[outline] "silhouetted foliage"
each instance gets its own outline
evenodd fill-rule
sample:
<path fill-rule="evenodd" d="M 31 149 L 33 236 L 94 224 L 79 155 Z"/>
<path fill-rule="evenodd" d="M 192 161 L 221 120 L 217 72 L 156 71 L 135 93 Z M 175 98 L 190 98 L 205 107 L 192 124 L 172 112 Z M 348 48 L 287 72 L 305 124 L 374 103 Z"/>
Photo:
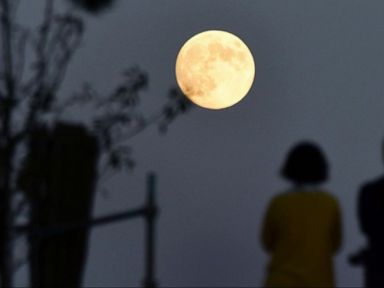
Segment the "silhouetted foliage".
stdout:
<path fill-rule="evenodd" d="M 180 114 L 188 112 L 193 106 L 191 101 L 185 97 L 179 89 L 175 87 L 170 89 L 168 96 L 169 96 L 169 102 L 164 106 L 163 110 L 164 118 L 160 121 L 159 126 L 159 131 L 163 134 L 167 132 L 168 127 Z"/>
<path fill-rule="evenodd" d="M 129 139 L 133 137 L 151 125 L 157 123 L 161 134 L 165 133 L 172 122 L 180 115 L 187 112 L 193 107 L 191 102 L 176 88 L 170 88 L 168 95 L 168 99 L 160 111 L 149 116 L 145 116 L 140 106 L 140 97 L 148 85 L 149 80 L 148 75 L 137 66 L 133 66 L 122 73 L 122 80 L 115 89 L 105 95 L 100 94 L 88 83 L 84 85 L 83 89 L 61 103 L 57 103 L 57 106 L 53 109 L 57 114 L 61 114 L 66 109 L 76 105 L 92 105 L 95 112 L 95 116 L 89 128 L 98 138 L 101 151 L 105 155 L 104 160 L 106 165 L 110 168 L 120 170 L 124 168 L 131 169 L 135 167 L 135 162 L 132 156 L 132 149 L 128 144 Z"/>
<path fill-rule="evenodd" d="M 96 13 L 100 12 L 107 8 L 109 8 L 114 4 L 115 0 L 69 0 L 80 7 L 85 10 L 89 12 Z"/>
<path fill-rule="evenodd" d="M 60 151 L 51 148 L 56 139 L 55 132 L 57 127 L 66 127 L 70 130 L 76 131 L 60 120 L 61 115 L 73 106 L 87 105 L 93 108 L 94 114 L 90 125 L 82 127 L 84 134 L 95 140 L 98 148 L 96 158 L 102 164 L 93 165 L 116 171 L 123 169 L 132 169 L 135 165 L 129 140 L 151 125 L 156 124 L 163 134 L 176 118 L 190 109 L 190 102 L 176 89 L 171 89 L 167 100 L 157 113 L 148 116 L 145 112 L 140 110 L 140 97 L 149 84 L 148 75 L 137 66 L 126 69 L 122 74 L 121 82 L 109 93 L 102 95 L 95 90 L 90 83 L 85 83 L 77 93 L 65 99 L 58 99 L 57 96 L 69 65 L 81 42 L 85 29 L 84 20 L 72 12 L 58 13 L 55 9 L 53 0 L 46 0 L 42 21 L 36 30 L 20 25 L 15 18 L 18 1 L 0 0 L 0 20 L 2 51 L 0 66 L 0 218 L 0 280 L 3 287 L 12 287 L 12 277 L 14 270 L 14 260 L 12 252 L 13 238 L 12 228 L 24 207 L 28 207 L 30 230 L 45 224 L 36 220 L 55 200 L 53 195 L 64 193 L 59 186 L 53 184 L 64 180 L 54 173 L 61 169 L 52 170 L 52 157 Z M 113 6 L 114 0 L 69 0 L 78 7 L 92 13 L 97 13 Z M 33 260 L 34 246 L 33 236 L 30 236 L 30 266 L 32 279 L 30 284 L 42 283 L 39 274 L 47 272 L 51 264 L 47 263 L 41 266 L 38 261 Z M 52 219 L 61 216 L 54 213 L 65 213 L 60 209 L 40 217 Z M 16 196 L 23 198 L 14 208 L 13 204 Z M 40 266 L 47 270 L 43 272 L 36 272 Z M 74 202 L 78 200 L 75 195 L 71 194 Z M 67 151 L 67 157 L 71 158 L 71 151 Z M 93 167 L 83 168 L 90 171 Z M 65 143 L 69 138 L 62 139 Z M 20 157 L 23 152 L 26 157 Z"/>

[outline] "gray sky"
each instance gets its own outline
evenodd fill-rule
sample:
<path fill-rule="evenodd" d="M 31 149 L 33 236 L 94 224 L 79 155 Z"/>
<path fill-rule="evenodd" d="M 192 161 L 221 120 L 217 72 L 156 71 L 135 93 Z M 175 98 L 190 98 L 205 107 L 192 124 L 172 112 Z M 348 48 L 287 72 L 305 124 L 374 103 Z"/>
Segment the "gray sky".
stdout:
<path fill-rule="evenodd" d="M 110 192 L 107 198 L 98 193 L 94 214 L 99 215 L 139 205 L 144 201 L 145 172 L 155 170 L 159 177 L 159 199 L 161 211 L 158 229 L 158 276 L 160 284 L 166 286 L 256 286 L 261 284 L 268 258 L 259 245 L 259 226 L 269 199 L 289 186 L 276 175 L 288 149 L 299 140 L 310 139 L 318 141 L 328 155 L 331 166 L 331 180 L 324 186 L 340 199 L 344 220 L 344 241 L 342 250 L 336 258 L 337 282 L 339 286 L 361 286 L 362 269 L 349 267 L 345 258 L 365 243 L 359 231 L 355 215 L 356 190 L 362 182 L 381 173 L 380 146 L 384 129 L 383 113 L 384 37 L 383 1 L 332 1 L 302 0 L 226 1 L 222 0 L 166 1 L 120 1 L 112 10 L 97 17 L 86 17 L 87 29 L 81 48 L 74 58 L 62 90 L 63 98 L 88 81 L 101 91 L 107 91 L 119 81 L 119 72 L 136 63 L 150 74 L 150 87 L 143 96 L 143 107 L 147 112 L 155 111 L 165 101 L 168 88 L 175 84 L 174 68 L 177 51 L 189 37 L 204 30 L 219 29 L 234 33 L 246 42 L 254 55 L 256 64 L 256 80 L 248 96 L 238 105 L 222 111 L 211 111 L 197 108 L 174 123 L 165 137 L 160 137 L 154 127 L 132 141 L 138 166 L 134 173 L 117 175 L 108 181 Z M 125 286 L 140 285 L 143 274 L 143 222 L 139 220 L 95 229 L 92 234 L 85 278 L 85 286 Z M 21 1 L 20 19 L 32 24 L 41 11 L 41 0 Z M 20 270 L 17 283 L 24 283 L 25 270 Z M 68 118 L 83 119 L 74 112 Z"/>

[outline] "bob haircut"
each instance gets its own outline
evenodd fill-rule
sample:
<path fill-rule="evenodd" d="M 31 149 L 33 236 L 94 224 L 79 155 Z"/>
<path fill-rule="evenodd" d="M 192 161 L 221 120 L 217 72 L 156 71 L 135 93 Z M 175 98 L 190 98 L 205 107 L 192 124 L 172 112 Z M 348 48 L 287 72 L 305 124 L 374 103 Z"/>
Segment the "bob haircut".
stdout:
<path fill-rule="evenodd" d="M 294 146 L 289 152 L 285 162 L 282 168 L 281 173 L 282 177 L 293 182 L 297 184 L 318 184 L 323 182 L 328 179 L 328 165 L 324 155 L 320 148 L 316 144 L 309 142 L 301 142 Z"/>

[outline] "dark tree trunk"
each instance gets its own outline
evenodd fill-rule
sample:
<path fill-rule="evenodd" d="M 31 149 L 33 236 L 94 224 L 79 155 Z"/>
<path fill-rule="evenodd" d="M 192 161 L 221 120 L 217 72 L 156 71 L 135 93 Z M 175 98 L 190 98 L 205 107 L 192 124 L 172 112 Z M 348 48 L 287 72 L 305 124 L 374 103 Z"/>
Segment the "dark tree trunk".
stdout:
<path fill-rule="evenodd" d="M 5 84 L 5 95 L 2 95 L 1 110 L 1 139 L 2 144 L 0 148 L 1 152 L 0 163 L 1 178 L 0 189 L 0 265 L 1 287 L 12 287 L 12 277 L 13 270 L 12 265 L 12 245 L 11 228 L 12 224 L 11 209 L 11 201 L 12 183 L 13 169 L 12 164 L 14 156 L 14 147 L 12 141 L 12 133 L 11 129 L 13 106 L 15 99 L 13 73 L 12 48 L 12 35 L 10 3 L 6 0 L 0 0 L 0 7 L 2 11 L 1 20 L 2 61 Z"/>
<path fill-rule="evenodd" d="M 5 170 L 2 176 L 2 183 L 0 191 L 0 265 L 1 287 L 12 287 L 12 276 L 13 272 L 12 265 L 11 226 L 11 221 L 10 204 L 11 200 L 10 193 L 10 187 L 9 183 L 10 177 L 10 162 L 12 153 L 7 146 L 2 152 L 1 167 Z"/>
<path fill-rule="evenodd" d="M 30 273 L 32 287 L 80 287 L 87 254 L 88 238 L 88 231 L 83 229 L 67 232 L 63 234 L 49 235 L 51 233 L 43 233 L 39 235 L 35 234 L 36 229 L 58 226 L 68 223 L 82 222 L 87 221 L 91 218 L 97 170 L 98 148 L 96 139 L 87 133 L 86 129 L 81 126 L 76 125 L 58 124 L 53 131 L 42 129 L 34 133 L 31 139 L 29 155 L 23 175 L 27 196 L 31 204 L 31 216 L 30 221 L 31 231 L 29 237 L 31 246 Z"/>

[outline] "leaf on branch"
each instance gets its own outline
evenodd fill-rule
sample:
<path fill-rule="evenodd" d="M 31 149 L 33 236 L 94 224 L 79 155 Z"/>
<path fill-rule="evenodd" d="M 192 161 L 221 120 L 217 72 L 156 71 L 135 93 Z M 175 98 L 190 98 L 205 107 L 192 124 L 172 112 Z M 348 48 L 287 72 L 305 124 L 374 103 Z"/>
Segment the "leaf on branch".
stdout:
<path fill-rule="evenodd" d="M 34 49 L 35 55 L 34 60 L 31 64 L 31 77 L 25 84 L 21 85 L 21 89 L 22 93 L 26 98 L 30 96 L 35 97 L 43 97 L 43 99 L 34 100 L 35 103 L 44 104 L 41 111 L 49 110 L 52 99 L 51 95 L 56 93 L 64 77 L 68 65 L 72 56 L 79 44 L 84 28 L 83 21 L 78 17 L 68 14 L 56 15 L 49 24 L 45 23 L 40 27 L 40 33 L 30 34 L 28 39 Z"/>
<path fill-rule="evenodd" d="M 108 164 L 112 169 L 117 170 L 126 169 L 131 170 L 134 168 L 135 164 L 131 156 L 131 149 L 127 146 L 118 146 L 113 149 L 113 150 L 109 152 L 108 159 Z"/>
<path fill-rule="evenodd" d="M 162 121 L 160 121 L 158 128 L 160 133 L 164 135 L 167 131 L 169 126 L 178 116 L 187 112 L 193 107 L 191 101 L 186 97 L 182 93 L 179 89 L 175 88 L 171 88 L 168 95 L 169 99 L 168 103 L 163 107 L 163 114 Z"/>
<path fill-rule="evenodd" d="M 123 75 L 128 79 L 128 83 L 131 88 L 132 91 L 138 91 L 147 87 L 148 85 L 148 75 L 137 66 L 135 66 L 123 72 Z"/>
<path fill-rule="evenodd" d="M 55 17 L 55 21 L 63 26 L 61 27 L 65 29 L 67 29 L 63 31 L 69 34 L 79 35 L 83 34 L 84 30 L 84 23 L 82 19 L 78 17 L 71 14 L 67 14 L 63 15 L 60 15 Z"/>
<path fill-rule="evenodd" d="M 15 40 L 14 47 L 15 49 L 13 59 L 14 59 L 15 73 L 15 78 L 17 83 L 21 82 L 22 75 L 24 71 L 25 58 L 26 54 L 26 49 L 30 35 L 31 34 L 28 29 L 25 28 L 17 25 L 15 25 L 14 36 L 14 42 Z"/>
<path fill-rule="evenodd" d="M 98 13 L 108 8 L 110 8 L 115 1 L 113 0 L 69 0 L 73 3 L 79 7 L 90 13 Z"/>
<path fill-rule="evenodd" d="M 139 95 L 138 97 L 140 91 L 145 89 L 148 85 L 148 78 L 147 74 L 138 67 L 135 66 L 123 72 L 123 77 L 124 75 L 125 80 L 123 84 L 119 85 L 110 98 L 111 101 L 115 101 L 126 107 L 136 106 L 139 102 Z"/>
<path fill-rule="evenodd" d="M 50 110 L 53 102 L 55 98 L 54 95 L 51 90 L 45 87 L 41 87 L 33 96 L 33 106 L 37 111 L 46 112 Z"/>
<path fill-rule="evenodd" d="M 123 72 L 124 79 L 111 93 L 105 97 L 99 97 L 95 103 L 96 108 L 99 109 L 109 110 L 114 107 L 114 110 L 125 111 L 124 113 L 129 113 L 138 106 L 139 102 L 139 93 L 143 90 L 148 86 L 148 78 L 147 74 L 138 67 L 135 66 Z"/>
<path fill-rule="evenodd" d="M 43 65 L 43 70 L 40 70 L 48 86 L 53 90 L 57 90 L 63 79 L 66 71 L 66 69 L 73 54 L 79 46 L 84 30 L 84 26 L 83 21 L 79 18 L 69 14 L 64 15 L 59 15 L 55 17 L 50 31 L 52 31 L 43 54 L 39 57 L 38 61 Z"/>
<path fill-rule="evenodd" d="M 83 88 L 80 92 L 75 93 L 70 97 L 66 98 L 65 100 L 60 103 L 57 103 L 53 109 L 55 113 L 59 114 L 63 112 L 64 110 L 76 105 L 84 105 L 93 101 L 95 101 L 98 99 L 98 95 L 94 91 L 89 83 L 84 83 Z"/>
<path fill-rule="evenodd" d="M 130 114 L 116 112 L 116 113 L 107 114 L 100 116 L 93 121 L 93 127 L 95 132 L 99 138 L 104 149 L 109 150 L 111 149 L 117 140 L 121 135 L 123 130 L 127 127 L 129 127 L 133 119 Z"/>

